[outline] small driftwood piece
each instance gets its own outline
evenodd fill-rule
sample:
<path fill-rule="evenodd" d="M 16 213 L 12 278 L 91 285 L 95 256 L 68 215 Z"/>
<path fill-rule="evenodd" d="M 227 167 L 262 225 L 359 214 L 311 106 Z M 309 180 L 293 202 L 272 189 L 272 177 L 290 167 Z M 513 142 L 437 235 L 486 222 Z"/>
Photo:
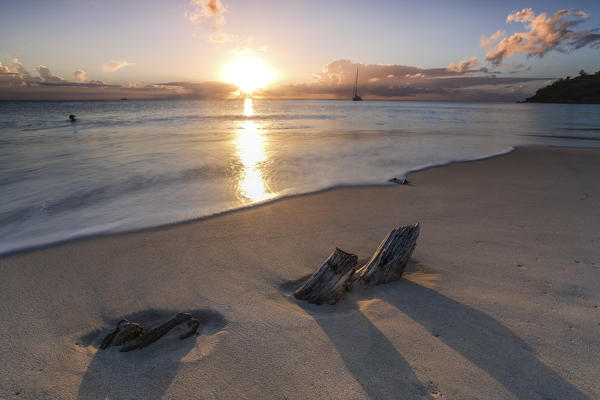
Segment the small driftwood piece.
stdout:
<path fill-rule="evenodd" d="M 362 267 L 355 272 L 351 279 L 349 287 L 361 285 L 368 286 L 383 284 L 400 279 L 411 256 L 416 246 L 416 242 L 420 232 L 420 227 L 418 223 L 412 225 L 400 226 L 394 229 L 380 244 L 378 248 L 370 260 Z"/>
<path fill-rule="evenodd" d="M 116 329 L 111 333 L 106 336 L 103 340 L 100 346 L 101 349 L 105 349 L 111 346 L 118 346 L 124 343 L 132 340 L 144 334 L 144 329 L 140 324 L 128 321 L 127 319 L 122 319 L 117 325 Z"/>
<path fill-rule="evenodd" d="M 405 178 L 404 177 L 400 178 L 395 177 L 393 178 L 388 180 L 389 182 L 396 183 L 402 185 L 407 185 L 411 183 Z"/>
<path fill-rule="evenodd" d="M 200 324 L 198 320 L 193 318 L 191 314 L 185 313 L 178 313 L 170 320 L 155 328 L 145 331 L 140 324 L 123 319 L 118 324 L 115 330 L 106 336 L 101 343 L 100 348 L 105 349 L 111 346 L 116 346 L 123 345 L 119 351 L 124 352 L 143 348 L 155 342 L 168 333 L 175 327 L 180 327 L 180 332 L 178 338 L 182 340 L 191 336 L 198 331 Z"/>
<path fill-rule="evenodd" d="M 301 300 L 305 300 L 311 303 L 318 304 L 326 303 L 331 304 L 337 303 L 346 292 L 348 283 L 356 267 L 358 258 L 356 255 L 347 253 L 337 247 L 318 271 L 313 274 L 309 281 L 295 291 L 294 297 Z"/>

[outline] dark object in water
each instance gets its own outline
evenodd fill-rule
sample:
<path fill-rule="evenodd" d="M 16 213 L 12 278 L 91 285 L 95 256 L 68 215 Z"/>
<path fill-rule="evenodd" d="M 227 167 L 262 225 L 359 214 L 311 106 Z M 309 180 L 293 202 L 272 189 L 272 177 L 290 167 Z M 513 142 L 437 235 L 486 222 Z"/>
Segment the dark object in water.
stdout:
<path fill-rule="evenodd" d="M 111 346 L 118 346 L 123 345 L 119 351 L 124 352 L 143 348 L 153 343 L 165 335 L 174 328 L 180 324 L 183 328 L 178 335 L 179 340 L 185 339 L 193 335 L 197 332 L 201 322 L 188 313 L 178 313 L 170 320 L 155 328 L 146 331 L 140 324 L 123 319 L 117 325 L 116 329 L 112 332 L 105 336 L 100 346 L 101 349 L 105 349 Z"/>
<path fill-rule="evenodd" d="M 75 115 L 71 115 L 73 114 L 69 115 L 69 119 L 72 123 L 73 122 L 77 121 Z"/>
<path fill-rule="evenodd" d="M 413 252 L 420 232 L 420 227 L 418 223 L 413 225 L 398 226 L 383 240 L 370 260 L 362 267 L 356 269 L 357 256 L 343 251 L 337 248 L 334 252 L 311 278 L 294 293 L 295 298 L 317 304 L 336 304 L 352 286 L 372 286 L 387 283 L 400 279 Z"/>
<path fill-rule="evenodd" d="M 358 68 L 357 66 L 356 76 L 353 94 L 352 100 L 355 101 L 362 101 L 362 97 L 359 95 L 358 90 L 357 81 L 358 83 Z"/>
<path fill-rule="evenodd" d="M 397 184 L 406 185 L 410 183 L 406 178 L 398 178 L 394 177 L 394 178 L 388 180 L 388 182 L 397 183 Z"/>

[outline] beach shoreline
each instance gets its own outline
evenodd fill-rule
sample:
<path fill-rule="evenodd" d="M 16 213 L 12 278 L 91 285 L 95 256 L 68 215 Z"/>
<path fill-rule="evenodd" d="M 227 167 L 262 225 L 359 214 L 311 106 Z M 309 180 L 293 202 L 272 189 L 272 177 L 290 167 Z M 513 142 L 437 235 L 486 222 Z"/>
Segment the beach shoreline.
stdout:
<path fill-rule="evenodd" d="M 600 296 L 597 292 L 600 268 L 600 186 L 595 175 L 600 168 L 600 149 L 519 146 L 514 152 L 489 158 L 431 167 L 409 174 L 410 185 L 345 186 L 292 196 L 191 221 L 130 232 L 94 236 L 0 256 L 3 325 L 0 329 L 0 385 L 1 398 L 113 398 L 332 398 L 341 399 L 386 398 L 592 398 L 600 396 L 600 377 L 594 366 L 600 354 Z M 422 232 L 408 273 L 402 281 L 351 294 L 335 306 L 308 306 L 294 300 L 291 293 L 300 280 L 315 270 L 336 246 L 356 254 L 364 262 L 394 225 L 421 222 Z M 140 351 L 129 358 L 113 350 L 98 351 L 97 339 L 118 317 L 188 310 L 207 316 L 203 333 L 188 344 Z"/>
<path fill-rule="evenodd" d="M 147 231 L 155 229 L 174 227 L 184 224 L 193 223 L 257 207 L 266 206 L 272 203 L 301 196 L 324 193 L 337 189 L 354 188 L 369 188 L 386 187 L 397 183 L 391 181 L 391 179 L 407 178 L 411 175 L 416 173 L 434 168 L 442 167 L 457 163 L 467 163 L 477 161 L 481 161 L 505 155 L 515 151 L 516 147 L 512 146 L 500 152 L 485 155 L 471 159 L 464 159 L 451 161 L 438 164 L 429 164 L 409 170 L 402 174 L 397 174 L 385 182 L 346 184 L 339 184 L 312 191 L 279 195 L 274 198 L 224 210 L 193 218 L 156 225 L 143 226 L 138 228 L 129 228 L 122 226 L 117 226 L 116 229 L 111 228 L 97 227 L 92 228 L 90 233 L 74 233 L 58 240 L 38 241 L 34 244 L 11 248 L 7 250 L 0 250 L 0 258 L 4 256 L 41 249 L 75 241 L 91 239 L 107 236 L 122 235 Z"/>

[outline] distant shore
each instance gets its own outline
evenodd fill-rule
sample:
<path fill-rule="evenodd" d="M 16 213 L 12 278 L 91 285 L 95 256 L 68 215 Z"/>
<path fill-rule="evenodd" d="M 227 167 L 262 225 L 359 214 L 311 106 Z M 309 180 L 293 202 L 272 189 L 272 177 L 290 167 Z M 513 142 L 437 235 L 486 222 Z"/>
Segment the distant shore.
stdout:
<path fill-rule="evenodd" d="M 523 147 L 505 156 L 432 168 L 409 175 L 410 185 L 344 187 L 293 197 L 193 222 L 135 232 L 84 239 L 0 257 L 0 360 L 0 398 L 69 398 L 304 399 L 308 398 L 363 399 L 413 398 L 580 399 L 600 397 L 600 375 L 598 371 L 600 314 L 600 186 L 597 175 L 600 168 L 600 149 Z M 310 306 L 295 301 L 290 294 L 337 246 L 366 260 L 394 225 L 421 222 L 422 230 L 409 272 L 402 281 L 351 294 L 335 306 Z M 167 315 L 175 311 L 192 311 L 204 316 L 202 334 L 188 341 L 127 353 L 97 350 L 98 338 L 123 316 Z"/>
<path fill-rule="evenodd" d="M 534 95 L 524 100 L 523 103 L 550 103 L 573 104 L 600 104 L 600 70 L 594 74 L 589 74 L 581 71 L 579 76 L 573 78 L 567 77 L 556 81 L 551 84 L 537 90 Z"/>

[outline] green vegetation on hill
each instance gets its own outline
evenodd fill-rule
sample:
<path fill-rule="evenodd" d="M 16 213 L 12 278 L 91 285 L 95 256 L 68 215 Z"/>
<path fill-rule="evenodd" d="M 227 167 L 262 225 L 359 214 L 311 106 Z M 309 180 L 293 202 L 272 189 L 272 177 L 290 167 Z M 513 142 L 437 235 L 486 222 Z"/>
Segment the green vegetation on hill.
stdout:
<path fill-rule="evenodd" d="M 567 77 L 556 81 L 549 85 L 538 90 L 535 95 L 525 100 L 525 102 L 552 103 L 568 103 L 591 104 L 600 104 L 600 70 L 594 74 L 588 74 L 581 70 L 578 77 L 573 78 Z"/>

